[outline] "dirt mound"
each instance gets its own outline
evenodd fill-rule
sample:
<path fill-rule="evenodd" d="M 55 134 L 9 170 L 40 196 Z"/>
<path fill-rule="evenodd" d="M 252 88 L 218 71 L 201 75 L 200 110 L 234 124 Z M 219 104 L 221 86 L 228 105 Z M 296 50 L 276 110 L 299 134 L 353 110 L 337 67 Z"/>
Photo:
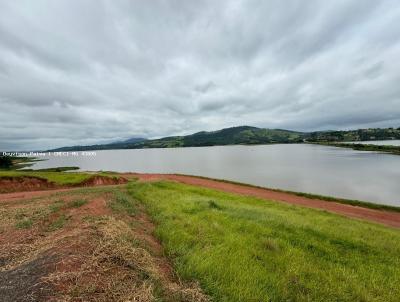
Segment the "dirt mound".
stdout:
<path fill-rule="evenodd" d="M 0 193 L 4 193 L 20 191 L 26 191 L 43 190 L 48 189 L 57 188 L 57 185 L 44 179 L 39 178 L 35 177 L 27 177 L 4 177 L 0 178 Z"/>
<path fill-rule="evenodd" d="M 125 178 L 121 177 L 110 177 L 95 175 L 97 176 L 93 176 L 81 183 L 76 185 L 77 186 L 94 186 L 113 185 L 124 184 L 128 182 L 129 181 Z"/>

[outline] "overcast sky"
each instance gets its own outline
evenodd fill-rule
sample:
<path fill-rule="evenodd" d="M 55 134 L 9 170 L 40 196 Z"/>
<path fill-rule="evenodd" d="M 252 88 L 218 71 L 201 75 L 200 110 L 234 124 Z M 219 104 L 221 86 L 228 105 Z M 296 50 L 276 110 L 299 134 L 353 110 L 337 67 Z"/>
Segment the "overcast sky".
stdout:
<path fill-rule="evenodd" d="M 368 0 L 302 1 L 153 1 L 109 0 L 22 1 L 0 0 L 0 150 L 36 149 L 111 141 L 134 136 L 155 137 L 184 134 L 241 125 L 300 130 L 343 129 L 366 127 L 400 126 L 400 2 Z"/>

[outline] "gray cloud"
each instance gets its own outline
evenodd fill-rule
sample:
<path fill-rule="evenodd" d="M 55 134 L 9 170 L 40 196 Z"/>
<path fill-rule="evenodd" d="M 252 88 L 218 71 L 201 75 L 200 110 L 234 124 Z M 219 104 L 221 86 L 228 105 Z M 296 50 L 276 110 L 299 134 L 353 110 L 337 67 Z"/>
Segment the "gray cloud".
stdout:
<path fill-rule="evenodd" d="M 155 137 L 184 134 L 242 124 L 300 130 L 343 129 L 361 127 L 400 126 L 400 30 L 397 24 L 400 17 L 400 5 L 396 1 L 354 0 L 341 0 L 328 3 L 316 0 L 304 1 L 150 1 L 107 0 L 63 1 L 0 1 L 0 149 L 39 149 L 67 145 L 99 143 L 135 136 Z"/>

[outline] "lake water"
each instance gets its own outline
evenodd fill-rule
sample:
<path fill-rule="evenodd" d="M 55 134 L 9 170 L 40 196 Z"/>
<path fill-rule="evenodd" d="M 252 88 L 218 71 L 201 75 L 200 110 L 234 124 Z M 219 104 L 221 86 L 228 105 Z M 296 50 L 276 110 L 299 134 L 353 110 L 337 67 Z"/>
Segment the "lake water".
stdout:
<path fill-rule="evenodd" d="M 365 144 L 382 145 L 387 145 L 400 146 L 400 140 L 380 140 L 376 141 L 358 141 L 350 142 L 348 143 L 361 144 Z"/>
<path fill-rule="evenodd" d="M 242 182 L 266 187 L 305 192 L 400 206 L 400 156 L 373 152 L 359 151 L 343 148 L 306 144 L 279 144 L 275 145 L 198 147 L 192 148 L 150 149 L 96 151 L 97 156 L 89 157 L 84 156 L 72 157 L 51 157 L 46 161 L 37 162 L 33 167 L 35 169 L 62 166 L 79 166 L 81 170 L 94 171 L 102 170 L 124 172 L 169 173 L 179 173 L 218 178 Z"/>

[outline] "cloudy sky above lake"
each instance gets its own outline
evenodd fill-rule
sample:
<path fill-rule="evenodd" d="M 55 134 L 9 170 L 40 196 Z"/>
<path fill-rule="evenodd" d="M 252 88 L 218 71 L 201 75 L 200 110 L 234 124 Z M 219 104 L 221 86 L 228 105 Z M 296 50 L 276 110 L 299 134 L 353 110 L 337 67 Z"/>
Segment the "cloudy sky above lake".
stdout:
<path fill-rule="evenodd" d="M 324 1 L 317 0 L 287 1 L 142 1 L 118 0 L 12 1 L 0 0 L 0 150 L 35 149 L 112 141 L 133 136 L 156 137 L 185 134 L 240 125 L 299 130 L 345 129 L 365 127 L 400 127 L 400 1 L 352 0 Z"/>

